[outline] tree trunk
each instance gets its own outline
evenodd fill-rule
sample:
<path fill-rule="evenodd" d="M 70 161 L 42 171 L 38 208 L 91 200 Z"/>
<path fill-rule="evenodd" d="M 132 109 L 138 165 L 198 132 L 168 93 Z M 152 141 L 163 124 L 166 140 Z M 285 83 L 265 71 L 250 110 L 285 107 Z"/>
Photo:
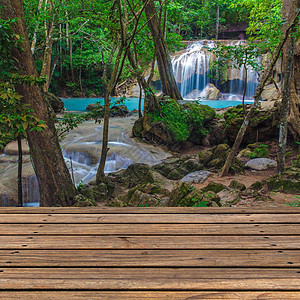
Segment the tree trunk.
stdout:
<path fill-rule="evenodd" d="M 17 138 L 18 148 L 18 206 L 22 207 L 23 206 L 22 195 L 23 197 L 22 186 L 22 166 L 23 162 L 22 151 L 22 141 L 20 136 L 19 134 Z"/>
<path fill-rule="evenodd" d="M 27 134 L 35 171 L 39 183 L 40 197 L 40 206 L 67 206 L 73 204 L 73 198 L 76 194 L 76 190 L 71 180 L 70 174 L 65 164 L 55 131 L 54 121 L 50 116 L 47 105 L 41 90 L 38 86 L 21 85 L 16 87 L 16 90 L 23 96 L 22 101 L 34 109 L 32 114 L 40 120 L 43 120 L 48 127 L 40 132 L 27 130 Z M 24 16 L 23 5 L 22 0 L 0 0 L 0 6 L 3 8 L 1 14 L 2 18 L 8 19 L 19 18 L 18 22 L 14 22 L 14 32 L 18 35 L 23 37 L 22 50 L 14 47 L 12 55 L 15 59 L 15 65 L 18 70 L 20 75 L 25 75 L 38 76 L 30 47 Z"/>
<path fill-rule="evenodd" d="M 52 57 L 53 37 L 54 21 L 52 20 L 51 22 L 47 22 L 45 26 L 46 26 L 45 33 L 45 46 L 43 62 L 41 73 L 41 76 L 45 76 L 46 77 L 46 81 L 43 87 L 43 92 L 48 92 L 50 84 L 51 74 L 51 63 Z"/>
<path fill-rule="evenodd" d="M 258 106 L 260 97 L 264 89 L 265 84 L 272 73 L 272 71 L 279 57 L 283 47 L 286 42 L 289 35 L 291 28 L 296 24 L 299 13 L 299 10 L 295 16 L 295 17 L 289 27 L 286 29 L 284 37 L 281 43 L 277 47 L 270 61 L 264 70 L 260 77 L 260 81 L 257 88 L 256 93 L 254 97 L 254 103 L 251 108 L 249 112 L 247 113 L 239 131 L 233 146 L 220 173 L 220 177 L 227 175 L 230 167 L 243 139 L 245 133 L 249 124 L 250 119 L 252 114 L 257 106 Z"/>
<path fill-rule="evenodd" d="M 220 13 L 219 9 L 219 5 L 217 5 L 216 21 L 216 35 L 215 37 L 217 41 L 219 37 L 219 11 Z"/>
<path fill-rule="evenodd" d="M 298 40 L 295 45 L 294 62 L 294 69 L 293 71 L 294 75 L 291 80 L 290 85 L 290 110 L 288 120 L 289 129 L 293 135 L 296 140 L 300 140 L 300 125 L 299 127 L 300 121 L 300 40 Z M 283 19 L 289 21 L 283 26 L 286 28 L 294 16 L 295 15 L 295 11 L 300 9 L 300 0 L 283 0 L 283 7 L 282 11 Z M 283 50 L 283 59 L 284 73 L 286 72 L 286 68 L 289 50 L 289 43 L 287 43 Z"/>
<path fill-rule="evenodd" d="M 172 65 L 169 53 L 167 49 L 163 33 L 156 13 L 155 5 L 153 0 L 143 0 L 143 2 L 147 4 L 145 8 L 146 17 L 147 17 L 149 29 L 150 29 L 155 47 L 158 66 L 162 88 L 162 92 L 167 95 L 176 100 L 181 100 L 182 98 L 178 88 L 174 77 Z"/>
<path fill-rule="evenodd" d="M 293 74 L 293 69 L 294 47 L 294 41 L 293 34 L 295 30 L 291 31 L 290 45 L 288 57 L 285 70 L 284 84 L 282 101 L 281 105 L 280 122 L 279 141 L 278 156 L 278 174 L 280 175 L 284 172 L 285 158 L 286 151 L 287 133 L 287 120 L 289 111 L 290 99 L 290 91 L 291 81 Z"/>

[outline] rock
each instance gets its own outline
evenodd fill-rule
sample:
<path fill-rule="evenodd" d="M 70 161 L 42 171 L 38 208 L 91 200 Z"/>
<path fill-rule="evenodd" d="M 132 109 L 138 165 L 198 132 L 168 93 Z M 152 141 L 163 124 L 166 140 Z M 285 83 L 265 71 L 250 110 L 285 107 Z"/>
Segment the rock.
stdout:
<path fill-rule="evenodd" d="M 144 193 L 139 190 L 136 190 L 132 195 L 130 199 L 127 204 L 128 206 L 132 206 L 136 207 L 141 206 L 145 207 L 146 206 L 152 207 L 159 206 L 160 200 L 160 199 L 153 195 L 151 195 Z"/>
<path fill-rule="evenodd" d="M 139 98 L 140 94 L 140 88 L 138 84 L 136 84 L 131 87 L 129 89 L 126 94 L 126 97 L 130 97 Z M 144 97 L 144 93 L 143 91 L 142 97 Z"/>
<path fill-rule="evenodd" d="M 139 112 L 139 110 L 138 109 L 134 109 L 130 112 L 133 114 L 138 114 Z"/>
<path fill-rule="evenodd" d="M 242 143 L 245 144 L 253 143 L 257 141 L 262 142 L 267 141 L 273 138 L 278 136 L 279 113 L 279 109 L 276 105 L 272 108 L 269 108 L 265 110 L 256 110 L 254 111 L 243 139 Z M 240 127 L 244 119 L 244 115 L 242 105 L 237 106 L 229 109 L 224 113 L 225 123 L 225 135 L 230 143 L 234 143 L 235 140 Z M 250 106 L 246 105 L 246 109 L 249 110 Z"/>
<path fill-rule="evenodd" d="M 96 206 L 97 206 L 96 202 L 93 200 L 88 198 L 81 194 L 74 196 L 74 200 L 75 204 L 72 206 L 79 207 Z"/>
<path fill-rule="evenodd" d="M 142 138 L 143 136 L 143 123 L 144 119 L 143 117 L 139 119 L 134 123 L 132 130 L 132 136 L 135 137 Z"/>
<path fill-rule="evenodd" d="M 245 167 L 255 170 L 262 171 L 260 170 L 265 170 L 276 167 L 277 166 L 277 162 L 271 159 L 265 158 L 256 158 L 249 161 L 245 164 Z"/>
<path fill-rule="evenodd" d="M 201 192 L 206 192 L 211 191 L 217 194 L 218 193 L 223 190 L 228 188 L 224 185 L 220 183 L 210 182 L 207 186 L 201 189 L 203 191 Z"/>
<path fill-rule="evenodd" d="M 99 104 L 100 103 L 92 103 L 90 104 L 86 107 L 87 112 L 88 111 L 101 110 L 105 109 L 104 108 L 104 106 Z"/>
<path fill-rule="evenodd" d="M 285 170 L 281 177 L 277 175 L 274 176 L 266 181 L 266 182 L 268 189 L 274 191 L 274 190 L 278 190 L 284 192 L 284 193 L 299 194 L 300 188 L 300 169 L 298 168 L 293 168 Z"/>
<path fill-rule="evenodd" d="M 113 188 L 112 183 L 108 184 L 102 183 L 95 185 L 94 184 L 90 184 L 86 185 L 81 188 L 80 187 L 80 191 L 84 196 L 97 202 L 103 202 L 108 200 L 113 191 Z M 110 194 L 109 191 L 109 187 L 110 189 Z"/>
<path fill-rule="evenodd" d="M 180 168 L 183 169 L 184 173 L 187 171 L 187 172 L 191 172 L 197 170 L 198 170 L 202 167 L 201 166 L 197 160 L 195 159 L 189 159 L 185 161 L 181 164 Z"/>
<path fill-rule="evenodd" d="M 201 165 L 202 164 L 208 168 L 218 170 L 222 168 L 225 162 L 230 150 L 230 147 L 226 144 L 221 144 L 219 145 L 214 147 L 210 149 L 206 149 L 202 151 L 198 154 L 198 159 Z M 235 173 L 244 173 L 243 166 L 235 157 L 234 160 L 230 170 Z"/>
<path fill-rule="evenodd" d="M 277 90 L 274 84 L 270 84 L 266 86 L 265 87 L 261 95 L 261 100 L 264 101 L 272 101 L 280 99 L 281 96 L 280 91 Z"/>
<path fill-rule="evenodd" d="M 211 161 L 213 157 L 213 151 L 208 149 L 204 149 L 206 150 L 201 151 L 198 155 L 199 162 L 205 165 L 207 165 L 207 163 Z"/>
<path fill-rule="evenodd" d="M 173 206 L 171 207 L 178 206 L 180 202 L 180 201 L 193 191 L 193 186 L 192 188 L 191 184 L 185 182 L 181 183 L 180 182 L 176 184 L 170 195 L 168 206 Z"/>
<path fill-rule="evenodd" d="M 230 183 L 229 188 L 231 188 L 237 190 L 242 191 L 246 189 L 246 186 L 242 183 L 239 182 L 235 180 L 232 180 Z"/>
<path fill-rule="evenodd" d="M 141 163 L 135 163 L 137 164 L 132 164 L 125 170 L 121 170 L 121 171 L 109 174 L 108 178 L 113 182 L 117 184 L 119 184 L 125 187 L 126 188 L 131 188 L 133 187 L 141 184 L 152 183 L 155 181 L 155 177 L 153 176 L 153 172 L 151 172 L 151 169 L 149 165 Z"/>
<path fill-rule="evenodd" d="M 212 128 L 210 132 L 207 136 L 202 139 L 201 144 L 207 147 L 216 145 L 221 144 L 222 144 L 225 139 L 225 120 L 223 119 L 219 119 L 215 120 L 212 120 L 210 123 L 210 127 Z"/>
<path fill-rule="evenodd" d="M 110 110 L 110 117 L 124 117 L 130 115 L 130 111 L 128 109 L 126 105 L 119 105 L 117 106 L 112 106 Z"/>
<path fill-rule="evenodd" d="M 221 206 L 223 206 L 227 207 L 237 203 L 241 198 L 240 197 L 240 191 L 235 190 L 231 189 L 223 189 L 223 190 L 217 193 L 217 194 L 220 198 L 220 202 Z"/>
<path fill-rule="evenodd" d="M 242 150 L 238 153 L 237 157 L 239 158 L 242 157 L 250 157 L 252 153 L 252 151 L 248 148 L 246 148 Z"/>
<path fill-rule="evenodd" d="M 18 146 L 17 141 L 12 141 L 14 142 L 10 142 L 4 149 L 4 153 L 8 155 L 13 155 L 17 156 L 18 154 Z M 22 139 L 22 151 L 23 155 L 30 155 L 30 151 L 28 143 L 25 139 Z"/>
<path fill-rule="evenodd" d="M 200 164 L 199 163 L 197 159 L 191 156 L 182 156 L 181 158 L 173 157 L 169 158 L 158 164 L 153 166 L 154 169 L 162 175 L 169 179 L 174 180 L 179 180 L 188 174 L 194 171 L 201 169 L 202 165 Z"/>
<path fill-rule="evenodd" d="M 56 96 L 52 93 L 48 92 L 45 92 L 45 97 L 46 99 L 53 109 L 55 113 L 63 113 L 65 109 L 64 107 L 64 103 L 60 98 Z"/>
<path fill-rule="evenodd" d="M 211 172 L 207 171 L 195 171 L 197 172 L 190 173 L 181 179 L 181 182 L 194 183 L 203 183 L 211 174 Z"/>
<path fill-rule="evenodd" d="M 201 93 L 199 98 L 206 100 L 217 100 L 221 99 L 221 94 L 220 92 L 213 84 L 209 83 L 204 89 Z"/>

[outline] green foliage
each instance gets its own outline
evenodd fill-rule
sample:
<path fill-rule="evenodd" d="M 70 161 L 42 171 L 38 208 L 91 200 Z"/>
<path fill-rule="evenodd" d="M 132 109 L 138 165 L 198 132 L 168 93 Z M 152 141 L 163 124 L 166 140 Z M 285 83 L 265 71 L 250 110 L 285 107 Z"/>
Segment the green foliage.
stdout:
<path fill-rule="evenodd" d="M 195 207 L 207 207 L 207 205 L 208 201 L 201 201 L 198 203 L 196 203 L 192 206 Z"/>
<path fill-rule="evenodd" d="M 281 16 L 282 8 L 282 0 L 275 0 L 271 1 L 267 0 L 262 0 L 258 1 L 254 0 L 234 0 L 230 2 L 232 8 L 242 9 L 246 9 L 250 12 L 249 19 L 249 27 L 247 30 L 251 40 L 260 42 L 259 45 L 262 50 L 271 51 L 272 52 L 279 43 L 281 38 L 282 30 L 282 20 Z"/>
<path fill-rule="evenodd" d="M 268 148 L 268 145 L 262 144 L 261 143 L 258 147 L 254 148 L 252 152 L 249 156 L 251 158 L 263 158 L 268 157 L 270 152 Z"/>
<path fill-rule="evenodd" d="M 296 159 L 292 162 L 294 168 L 295 167 L 300 168 L 300 142 L 296 142 L 296 145 L 297 143 L 299 147 L 298 151 L 299 149 L 299 153 Z"/>
<path fill-rule="evenodd" d="M 160 122 L 164 123 L 175 141 L 178 142 L 186 141 L 189 137 L 192 131 L 199 135 L 204 137 L 209 133 L 209 129 L 206 125 L 207 121 L 212 119 L 215 117 L 215 113 L 213 109 L 206 105 L 192 104 L 179 105 L 175 100 L 171 99 L 165 99 L 162 101 L 160 101 L 161 113 L 157 112 L 151 115 L 153 122 Z"/>
<path fill-rule="evenodd" d="M 0 66 L 2 69 L 0 76 L 0 148 L 2 148 L 9 142 L 18 136 L 27 137 L 27 130 L 34 131 L 32 130 L 39 131 L 46 127 L 45 122 L 38 119 L 33 115 L 33 109 L 21 101 L 22 96 L 16 92 L 15 85 L 19 84 L 24 85 L 36 85 L 44 83 L 44 78 L 39 78 L 32 76 L 17 74 L 14 65 L 14 59 L 12 55 L 12 51 L 14 47 L 21 48 L 22 37 L 14 34 L 12 28 L 13 23 L 17 21 L 16 19 L 8 21 L 0 19 Z"/>
<path fill-rule="evenodd" d="M 295 200 L 297 201 L 294 201 L 290 203 L 285 203 L 286 205 L 294 207 L 300 207 L 300 200 Z M 299 195 L 298 197 L 297 195 L 296 198 L 300 199 Z"/>

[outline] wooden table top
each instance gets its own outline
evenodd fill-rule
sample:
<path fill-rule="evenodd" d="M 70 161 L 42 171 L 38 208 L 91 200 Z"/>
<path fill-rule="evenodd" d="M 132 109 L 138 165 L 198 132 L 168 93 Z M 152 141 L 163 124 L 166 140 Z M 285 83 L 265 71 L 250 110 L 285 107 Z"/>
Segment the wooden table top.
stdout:
<path fill-rule="evenodd" d="M 231 299 L 300 299 L 300 207 L 275 208 L 119 208 L 94 208 L 0 208 L 0 299 Z"/>

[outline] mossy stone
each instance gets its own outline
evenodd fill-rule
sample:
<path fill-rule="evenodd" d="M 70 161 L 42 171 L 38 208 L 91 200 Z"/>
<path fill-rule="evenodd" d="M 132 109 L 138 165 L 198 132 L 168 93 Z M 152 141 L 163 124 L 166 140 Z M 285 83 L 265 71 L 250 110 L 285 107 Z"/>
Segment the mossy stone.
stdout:
<path fill-rule="evenodd" d="M 207 186 L 201 189 L 204 192 L 212 191 L 212 192 L 216 193 L 216 194 L 225 189 L 226 189 L 228 188 L 224 185 L 220 183 L 210 182 Z"/>
<path fill-rule="evenodd" d="M 242 191 L 246 189 L 246 186 L 242 183 L 239 182 L 235 180 L 232 180 L 230 183 L 229 188 L 232 188 L 233 189 Z"/>

